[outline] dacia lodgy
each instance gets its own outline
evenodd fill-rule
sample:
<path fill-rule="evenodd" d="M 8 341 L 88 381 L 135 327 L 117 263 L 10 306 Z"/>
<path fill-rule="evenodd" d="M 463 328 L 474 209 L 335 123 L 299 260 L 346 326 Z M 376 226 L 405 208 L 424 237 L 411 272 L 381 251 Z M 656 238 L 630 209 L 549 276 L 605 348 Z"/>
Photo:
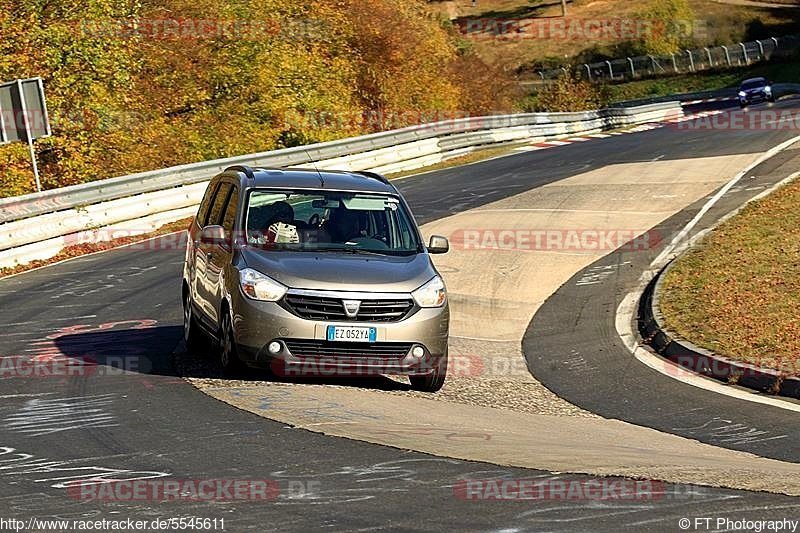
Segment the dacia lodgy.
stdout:
<path fill-rule="evenodd" d="M 185 342 L 189 351 L 199 350 L 210 336 L 224 371 L 247 367 L 260 367 L 290 375 L 354 376 L 379 373 L 408 375 L 413 389 L 434 392 L 442 387 L 447 372 L 449 313 L 445 286 L 429 255 L 448 252 L 448 239 L 433 235 L 426 247 L 405 200 L 387 179 L 375 173 L 284 169 L 254 169 L 237 165 L 212 178 L 189 230 L 182 287 Z"/>

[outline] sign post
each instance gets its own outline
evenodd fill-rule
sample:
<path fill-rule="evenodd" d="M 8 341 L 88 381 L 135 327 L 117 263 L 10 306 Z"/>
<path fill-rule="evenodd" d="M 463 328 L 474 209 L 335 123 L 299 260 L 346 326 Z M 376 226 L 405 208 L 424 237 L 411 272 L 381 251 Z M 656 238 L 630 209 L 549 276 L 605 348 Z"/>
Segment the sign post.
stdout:
<path fill-rule="evenodd" d="M 0 144 L 18 141 L 27 142 L 29 149 L 37 191 L 41 191 L 41 184 L 33 141 L 39 138 L 50 136 L 51 132 L 46 104 L 42 79 L 38 77 L 0 84 Z"/>

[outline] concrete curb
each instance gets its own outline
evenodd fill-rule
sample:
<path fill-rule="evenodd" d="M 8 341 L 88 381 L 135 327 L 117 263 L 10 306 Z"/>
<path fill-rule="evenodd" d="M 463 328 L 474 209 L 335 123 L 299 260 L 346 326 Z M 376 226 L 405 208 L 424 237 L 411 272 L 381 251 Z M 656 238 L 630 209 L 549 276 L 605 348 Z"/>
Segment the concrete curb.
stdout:
<path fill-rule="evenodd" d="M 779 371 L 760 367 L 728 358 L 697 346 L 671 332 L 664 326 L 665 322 L 659 307 L 660 295 L 665 275 L 676 264 L 673 260 L 669 265 L 662 269 L 648 285 L 640 300 L 638 327 L 644 341 L 659 354 L 686 370 L 729 384 L 742 386 L 764 393 L 800 399 L 800 378 L 789 376 Z"/>
<path fill-rule="evenodd" d="M 779 153 L 800 141 L 800 134 L 771 148 L 755 161 L 746 167 L 710 198 L 695 216 L 662 251 L 642 274 L 638 286 L 623 297 L 616 309 L 615 328 L 619 337 L 623 344 L 639 362 L 662 374 L 684 383 L 706 390 L 748 401 L 768 405 L 795 412 L 800 412 L 800 404 L 774 395 L 754 394 L 752 389 L 735 387 L 712 380 L 677 364 L 658 353 L 648 344 L 643 341 L 639 327 L 639 320 L 643 296 L 649 288 L 655 284 L 660 273 L 675 259 L 684 253 L 713 229 L 732 217 L 748 204 L 770 194 L 775 190 L 800 176 L 800 172 L 792 174 L 761 193 L 753 197 L 715 222 L 712 226 L 703 230 L 691 237 L 689 233 L 711 207 L 750 171 Z"/>

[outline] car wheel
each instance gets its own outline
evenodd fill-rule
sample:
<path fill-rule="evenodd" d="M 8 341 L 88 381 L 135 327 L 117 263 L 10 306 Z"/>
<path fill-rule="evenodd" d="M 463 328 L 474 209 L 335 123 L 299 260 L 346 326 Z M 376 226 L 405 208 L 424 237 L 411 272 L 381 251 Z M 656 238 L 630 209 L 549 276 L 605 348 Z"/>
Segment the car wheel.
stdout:
<path fill-rule="evenodd" d="M 436 367 L 432 373 L 425 375 L 409 376 L 411 387 L 416 391 L 433 393 L 439 391 L 442 387 L 446 378 L 448 362 L 448 358 L 446 354 L 438 360 Z"/>
<path fill-rule="evenodd" d="M 184 339 L 187 351 L 190 352 L 197 352 L 202 345 L 202 333 L 200 330 L 195 317 L 191 300 L 188 291 L 184 298 L 183 307 L 184 333 Z"/>
<path fill-rule="evenodd" d="M 225 373 L 232 373 L 241 369 L 242 365 L 239 358 L 234 336 L 230 315 L 226 312 L 222 317 L 222 321 L 220 335 L 219 360 L 222 368 Z"/>

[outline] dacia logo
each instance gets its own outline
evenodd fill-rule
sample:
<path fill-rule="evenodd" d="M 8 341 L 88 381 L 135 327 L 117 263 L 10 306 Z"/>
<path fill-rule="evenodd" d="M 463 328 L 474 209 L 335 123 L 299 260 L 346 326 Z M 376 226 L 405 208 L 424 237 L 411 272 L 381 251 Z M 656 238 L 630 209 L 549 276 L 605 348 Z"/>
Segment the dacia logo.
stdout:
<path fill-rule="evenodd" d="M 356 317 L 359 311 L 360 307 L 361 301 L 357 300 L 343 300 L 343 305 L 345 313 L 348 318 L 352 318 Z"/>

